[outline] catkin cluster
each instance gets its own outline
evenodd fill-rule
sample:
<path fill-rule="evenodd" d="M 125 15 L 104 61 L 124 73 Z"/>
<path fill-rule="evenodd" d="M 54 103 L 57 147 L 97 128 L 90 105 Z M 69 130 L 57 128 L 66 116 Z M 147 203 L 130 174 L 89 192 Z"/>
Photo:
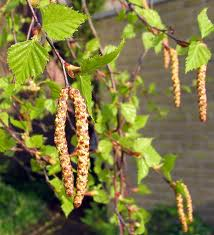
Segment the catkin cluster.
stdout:
<path fill-rule="evenodd" d="M 187 211 L 187 217 L 189 222 L 192 223 L 193 221 L 193 213 L 192 200 L 191 195 L 186 185 L 185 184 L 181 184 L 183 185 L 183 189 L 185 194 L 186 203 Z"/>
<path fill-rule="evenodd" d="M 182 195 L 179 193 L 176 194 L 176 198 L 177 210 L 179 219 L 182 226 L 182 228 L 183 232 L 187 232 L 188 230 L 187 220 L 184 210 L 184 204 Z"/>
<path fill-rule="evenodd" d="M 193 212 L 192 201 L 190 193 L 186 185 L 182 183 L 182 189 L 183 187 L 185 197 L 186 213 L 185 212 L 184 205 L 184 201 L 183 197 L 181 193 L 176 193 L 176 202 L 178 215 L 180 222 L 181 223 L 183 232 L 187 232 L 188 230 L 188 224 L 193 222 Z"/>
<path fill-rule="evenodd" d="M 73 195 L 73 188 L 74 180 L 72 168 L 70 160 L 70 156 L 68 150 L 66 137 L 65 130 L 66 121 L 67 109 L 68 103 L 67 105 L 69 94 L 69 88 L 65 88 L 61 90 L 58 102 L 58 104 L 55 121 L 55 135 L 54 139 L 57 149 L 59 153 L 59 157 L 62 171 L 63 181 L 66 193 L 69 197 Z"/>
<path fill-rule="evenodd" d="M 173 84 L 174 102 L 176 107 L 180 107 L 181 99 L 181 90 L 180 86 L 179 71 L 179 64 L 177 52 L 175 49 L 171 48 L 170 49 L 170 56 L 171 64 L 172 80 Z"/>
<path fill-rule="evenodd" d="M 198 98 L 199 116 L 201 121 L 204 122 L 207 120 L 207 104 L 206 87 L 206 73 L 207 65 L 203 65 L 198 69 L 197 78 L 197 88 Z"/>
<path fill-rule="evenodd" d="M 86 106 L 83 98 L 78 90 L 73 88 L 65 88 L 61 90 L 59 99 L 56 117 L 55 124 L 55 143 L 59 153 L 64 185 L 66 193 L 69 197 L 73 195 L 73 183 L 74 185 L 73 173 L 70 160 L 71 155 L 69 155 L 68 150 L 65 131 L 65 127 L 67 110 L 67 104 L 69 96 L 73 102 L 75 111 L 76 127 L 76 131 L 78 143 L 75 152 L 78 158 L 77 171 L 76 189 L 76 193 L 74 197 L 74 205 L 76 208 L 80 206 L 84 197 L 87 188 L 88 174 L 89 166 L 90 162 L 89 155 L 89 145 L 88 122 L 88 115 Z"/>
<path fill-rule="evenodd" d="M 77 150 L 76 148 L 78 159 L 77 175 L 76 186 L 76 194 L 74 198 L 74 205 L 76 208 L 80 206 L 84 197 L 86 191 L 88 178 L 88 173 L 90 161 L 89 156 L 89 144 L 88 123 L 88 115 L 84 99 L 82 97 L 80 94 L 79 90 L 72 88 L 71 88 L 69 93 L 71 98 L 73 101 L 75 110 L 76 124 L 76 132 L 78 141 Z"/>

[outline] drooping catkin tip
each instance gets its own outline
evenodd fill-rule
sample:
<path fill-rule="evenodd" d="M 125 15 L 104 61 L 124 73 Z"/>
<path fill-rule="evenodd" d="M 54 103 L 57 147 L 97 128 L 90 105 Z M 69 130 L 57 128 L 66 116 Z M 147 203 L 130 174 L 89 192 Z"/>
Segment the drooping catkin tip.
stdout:
<path fill-rule="evenodd" d="M 184 210 L 184 206 L 183 199 L 182 195 L 179 193 L 177 193 L 176 196 L 176 201 L 178 216 L 182 227 L 182 231 L 185 232 L 189 231 L 188 230 L 188 227 L 187 220 Z"/>
<path fill-rule="evenodd" d="M 198 69 L 197 78 L 197 84 L 198 102 L 199 114 L 199 118 L 201 121 L 202 122 L 206 122 L 207 118 L 207 103 L 206 86 L 206 75 L 207 65 L 203 65 Z"/>
<path fill-rule="evenodd" d="M 75 208 L 79 208 L 81 206 L 82 202 L 83 201 L 79 202 L 78 202 L 74 200 L 73 204 Z"/>
<path fill-rule="evenodd" d="M 186 186 L 183 182 L 182 184 L 185 195 L 186 202 L 187 212 L 187 216 L 189 223 L 192 223 L 193 221 L 193 213 L 192 198 L 190 192 L 187 186 L 187 184 Z"/>

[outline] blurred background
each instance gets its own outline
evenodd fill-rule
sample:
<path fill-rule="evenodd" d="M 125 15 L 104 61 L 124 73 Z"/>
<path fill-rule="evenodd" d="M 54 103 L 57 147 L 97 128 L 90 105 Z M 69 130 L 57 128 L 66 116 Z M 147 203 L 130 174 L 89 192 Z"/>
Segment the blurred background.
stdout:
<path fill-rule="evenodd" d="M 195 72 L 184 75 L 184 69 L 180 69 L 183 87 L 182 106 L 178 111 L 173 107 L 169 89 L 171 85 L 170 76 L 163 68 L 162 56 L 149 51 L 143 62 L 142 76 L 151 96 L 149 100 L 144 96 L 142 100 L 142 112 L 151 114 L 151 120 L 144 131 L 146 136 L 151 136 L 155 138 L 155 145 L 161 154 L 173 153 L 178 156 L 177 163 L 173 175 L 183 179 L 189 187 L 193 200 L 196 221 L 194 225 L 200 227 L 197 234 L 204 235 L 212 234 L 214 223 L 214 182 L 213 178 L 214 158 L 214 62 L 213 58 L 208 65 L 208 82 L 207 86 L 208 100 L 208 120 L 205 124 L 198 121 L 196 90 L 195 86 Z M 113 229 L 108 228 L 104 218 L 109 208 L 93 204 L 89 209 L 87 201 L 80 210 L 75 210 L 67 221 L 61 213 L 59 205 L 52 190 L 47 187 L 44 177 L 34 173 L 19 159 L 23 159 L 22 152 L 11 160 L 9 156 L 0 156 L 0 235 L 30 234 L 35 235 L 45 235 L 50 234 L 54 235 L 87 234 L 116 234 Z M 176 211 L 174 207 L 174 197 L 165 184 L 156 176 L 151 173 L 145 181 L 153 193 L 137 199 L 145 208 L 152 211 L 149 226 L 149 235 L 175 235 L 184 234 L 179 231 L 179 224 L 176 218 Z M 198 29 L 196 18 L 202 8 L 208 7 L 208 16 L 214 21 L 214 0 L 150 0 L 151 6 L 158 10 L 165 24 L 176 29 L 175 34 L 185 40 L 191 35 L 197 34 Z M 89 10 L 93 15 L 95 25 L 103 45 L 119 43 L 121 34 L 126 23 L 119 20 L 118 13 L 120 6 L 117 1 L 105 0 L 88 1 L 91 5 Z M 119 60 L 119 69 L 124 69 L 132 71 L 138 57 L 144 50 L 140 31 L 135 38 L 128 41 Z M 0 72 L 1 76 L 8 74 L 4 61 L 6 57 L 5 48 L 1 45 L 0 52 L 1 60 Z M 135 182 L 136 176 L 135 164 L 130 159 L 129 170 L 129 183 Z M 208 43 L 209 47 L 213 52 L 214 44 L 214 38 L 210 37 Z M 74 1 L 75 7 L 81 9 L 81 1 Z M 95 222 L 101 226 L 95 229 L 91 225 Z M 3 25 L 3 19 L 0 25 L 0 33 Z M 181 58 L 182 67 L 185 61 Z M 191 228 L 189 234 L 196 234 L 191 232 Z"/>

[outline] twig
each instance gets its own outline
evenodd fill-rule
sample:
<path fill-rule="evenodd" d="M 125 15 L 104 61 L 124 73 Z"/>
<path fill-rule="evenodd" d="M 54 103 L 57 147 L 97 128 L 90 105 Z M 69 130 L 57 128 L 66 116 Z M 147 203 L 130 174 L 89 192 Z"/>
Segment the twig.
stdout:
<path fill-rule="evenodd" d="M 33 156 L 34 155 L 34 151 L 29 149 L 30 148 L 27 148 L 23 142 L 15 133 L 12 128 L 9 128 L 11 127 L 5 125 L 5 124 L 1 119 L 0 122 L 2 125 L 8 132 L 17 142 L 19 144 L 20 144 L 23 149 L 31 155 Z"/>
<path fill-rule="evenodd" d="M 90 27 L 92 33 L 97 40 L 99 40 L 99 37 L 95 28 L 90 14 L 86 3 L 86 0 L 82 0 L 82 5 L 83 9 L 86 14 L 88 18 L 89 27 Z M 110 66 L 108 65 L 107 64 L 107 68 L 108 70 L 110 75 L 111 83 L 113 91 L 116 91 L 116 86 L 113 74 L 113 72 Z M 104 50 L 101 44 L 100 43 L 100 47 L 99 49 L 102 56 L 104 54 Z"/>
<path fill-rule="evenodd" d="M 73 58 L 73 59 L 77 59 L 77 57 L 70 45 L 70 44 L 69 40 L 66 40 L 67 44 L 68 47 Z"/>
<path fill-rule="evenodd" d="M 28 31 L 27 36 L 27 40 L 31 39 L 30 38 L 31 32 L 35 22 L 34 17 L 32 17 L 30 25 Z"/>
<path fill-rule="evenodd" d="M 126 1 L 128 4 L 128 10 L 135 12 L 135 13 L 140 21 L 150 30 L 150 32 L 154 34 L 155 35 L 157 35 L 157 33 L 163 33 L 173 40 L 179 45 L 183 47 L 187 47 L 189 46 L 189 42 L 187 42 L 183 40 L 178 39 L 174 36 L 171 34 L 167 32 L 169 31 L 165 29 L 161 29 L 153 26 L 149 23 L 137 12 L 135 8 L 136 4 L 131 3 L 129 0 L 126 0 Z"/>

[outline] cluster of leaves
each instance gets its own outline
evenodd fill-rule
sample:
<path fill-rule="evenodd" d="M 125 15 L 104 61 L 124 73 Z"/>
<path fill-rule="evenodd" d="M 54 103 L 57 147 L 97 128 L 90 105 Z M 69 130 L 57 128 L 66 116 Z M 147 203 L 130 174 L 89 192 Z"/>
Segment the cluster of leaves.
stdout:
<path fill-rule="evenodd" d="M 1 189 L 0 201 L 1 205 L 0 210 L 0 234 L 12 235 L 17 234 L 22 234 L 24 230 L 28 230 L 31 225 L 37 224 L 40 219 L 46 215 L 46 209 L 42 201 L 38 197 L 35 193 L 28 191 L 28 193 L 20 192 L 15 189 L 9 185 L 3 184 L 5 183 L 0 182 L 0 191 Z"/>
<path fill-rule="evenodd" d="M 99 140 L 98 146 L 95 152 L 91 153 L 91 165 L 88 186 L 88 193 L 96 203 L 107 204 L 116 199 L 117 203 L 117 212 L 110 215 L 109 221 L 114 225 L 118 224 L 117 213 L 121 215 L 125 221 L 134 221 L 135 234 L 142 234 L 146 231 L 144 224 L 148 222 L 148 213 L 142 208 L 138 206 L 134 198 L 125 196 L 121 194 L 117 195 L 120 190 L 118 176 L 114 178 L 116 162 L 115 151 L 118 146 L 127 157 L 131 156 L 135 160 L 137 171 L 137 187 L 133 190 L 142 195 L 150 193 L 148 187 L 141 182 L 152 169 L 160 172 L 169 182 L 173 181 L 171 174 L 176 159 L 176 155 L 170 154 L 162 157 L 155 149 L 152 143 L 153 139 L 145 137 L 141 132 L 149 119 L 148 115 L 139 114 L 140 102 L 137 93 L 140 89 L 145 89 L 142 77 L 138 76 L 134 78 L 126 71 L 118 73 L 116 61 L 125 44 L 125 40 L 135 37 L 135 31 L 139 26 L 136 13 L 129 13 L 121 12 L 120 17 L 129 21 L 123 32 L 121 42 L 118 46 L 108 45 L 102 55 L 98 55 L 100 44 L 99 40 L 95 39 L 89 40 L 81 52 L 76 48 L 76 58 L 73 62 L 80 66 L 80 71 L 72 85 L 80 90 L 86 101 L 89 112 L 93 119 Z M 60 88 L 56 83 L 47 79 L 44 72 L 46 65 L 51 57 L 49 53 L 51 49 L 49 41 L 59 42 L 70 38 L 87 19 L 87 16 L 61 4 L 49 4 L 49 1 L 41 1 L 38 7 L 42 17 L 42 24 L 38 34 L 28 40 L 23 41 L 23 34 L 16 39 L 22 41 L 11 46 L 8 50 L 8 63 L 13 75 L 1 78 L 0 85 L 2 92 L 0 107 L 1 112 L 0 143 L 0 151 L 13 158 L 18 148 L 23 147 L 29 154 L 32 171 L 39 173 L 46 172 L 46 177 L 61 203 L 61 208 L 67 217 L 73 209 L 72 199 L 66 196 L 60 176 L 60 166 L 56 149 L 53 145 L 53 124 L 50 120 L 50 114 L 54 115 L 56 108 L 56 103 Z M 187 71 L 198 68 L 202 64 L 207 63 L 211 56 L 208 48 L 200 40 L 192 39 L 186 51 L 188 52 L 186 67 Z M 145 28 L 146 32 L 143 33 L 143 42 L 146 49 L 154 48 L 157 53 L 161 50 L 163 41 L 166 37 L 164 33 L 154 35 Z M 142 14 L 152 27 L 166 29 L 160 17 L 156 11 L 149 9 L 143 9 L 139 7 L 137 13 Z M 213 31 L 213 26 L 206 16 L 206 9 L 198 17 L 201 33 L 203 38 Z M 99 104 L 94 104 L 92 100 L 93 89 L 92 80 L 99 81 L 101 93 L 106 95 L 99 100 Z M 117 88 L 116 92 L 111 87 L 111 81 L 104 67 L 108 64 L 111 68 Z M 150 86 L 148 93 L 152 93 L 154 86 Z M 75 144 L 75 138 L 71 138 L 70 143 Z M 72 157 L 72 162 L 76 164 L 76 159 Z M 25 4 L 23 0 L 15 3 Z M 8 42 L 12 41 L 11 37 L 7 37 Z M 177 190 L 182 191 L 178 183 Z M 106 76 L 99 76 L 100 71 Z M 21 21 L 18 17 L 16 24 Z M 50 121 L 44 123 L 48 117 Z"/>
<path fill-rule="evenodd" d="M 178 44 L 176 48 L 178 54 L 186 56 L 185 69 L 186 73 L 190 71 L 195 70 L 199 68 L 203 65 L 207 65 L 211 58 L 211 52 L 203 40 L 209 36 L 210 34 L 214 32 L 214 25 L 209 19 L 207 15 L 207 7 L 199 13 L 198 18 L 198 23 L 200 31 L 200 36 L 192 36 L 188 41 L 189 45 L 184 45 L 184 48 Z M 155 52 L 158 53 L 161 51 L 163 41 L 168 37 L 164 33 L 160 33 L 157 37 L 154 33 L 150 32 L 143 32 L 142 35 L 142 39 L 145 49 L 147 50 L 154 47 Z M 166 29 L 161 20 L 161 19 L 156 11 L 151 9 L 137 9 L 152 27 L 156 27 L 160 29 Z"/>

